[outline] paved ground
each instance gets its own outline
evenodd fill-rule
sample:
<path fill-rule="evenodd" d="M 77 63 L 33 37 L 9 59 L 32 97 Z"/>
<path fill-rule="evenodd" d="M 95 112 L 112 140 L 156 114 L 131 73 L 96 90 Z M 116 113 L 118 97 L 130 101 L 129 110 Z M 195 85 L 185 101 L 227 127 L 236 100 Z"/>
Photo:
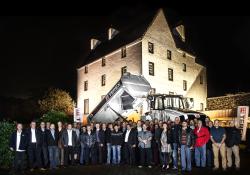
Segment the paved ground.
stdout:
<path fill-rule="evenodd" d="M 57 170 L 49 170 L 43 171 L 35 170 L 34 172 L 30 172 L 28 171 L 23 174 L 28 175 L 80 175 L 153 175 L 151 174 L 158 175 L 169 175 L 173 174 L 177 175 L 182 173 L 180 171 L 176 171 L 170 170 L 166 172 L 162 172 L 160 168 L 158 167 L 154 167 L 151 169 L 145 167 L 145 168 L 140 169 L 136 167 L 126 166 L 127 165 L 117 166 L 95 165 L 92 165 L 88 166 L 76 166 L 64 168 L 61 168 Z M 208 168 L 202 169 L 193 168 L 192 173 L 190 174 L 194 175 L 219 174 L 250 174 L 250 153 L 242 153 L 241 156 L 241 169 L 240 171 L 230 170 L 225 171 L 227 172 L 219 171 L 214 171 Z M 10 174 L 6 171 L 0 171 L 0 175 L 5 175 Z"/>

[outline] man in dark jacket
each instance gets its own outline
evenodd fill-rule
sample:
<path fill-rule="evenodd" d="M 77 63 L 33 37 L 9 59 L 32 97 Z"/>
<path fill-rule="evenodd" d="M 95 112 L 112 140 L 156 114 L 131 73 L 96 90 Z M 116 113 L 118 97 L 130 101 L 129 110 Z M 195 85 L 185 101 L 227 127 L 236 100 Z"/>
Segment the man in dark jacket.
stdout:
<path fill-rule="evenodd" d="M 135 151 L 137 140 L 137 135 L 135 130 L 131 128 L 131 124 L 127 124 L 127 129 L 125 133 L 124 140 L 125 157 L 126 163 L 131 165 L 135 165 Z"/>
<path fill-rule="evenodd" d="M 28 141 L 28 139 L 26 133 L 22 131 L 23 126 L 22 125 L 21 123 L 18 123 L 16 128 L 18 129 L 14 132 L 12 134 L 10 138 L 10 144 L 9 146 L 11 150 L 15 152 L 14 161 L 14 167 L 13 167 L 15 172 L 18 172 L 20 168 L 21 172 L 23 172 L 25 168 L 25 155 L 27 147 Z"/>
<path fill-rule="evenodd" d="M 50 126 L 50 130 L 47 130 L 46 134 L 46 138 L 49 152 L 50 168 L 51 169 L 55 169 L 59 163 L 58 161 L 59 159 L 58 141 L 59 136 L 57 130 L 55 130 L 55 125 L 52 123 Z"/>
<path fill-rule="evenodd" d="M 72 130 L 72 124 L 68 124 L 67 128 L 68 129 L 64 131 L 62 135 L 62 142 L 64 146 L 64 165 L 67 166 L 69 162 L 69 155 L 71 159 L 71 165 L 74 165 L 75 164 L 74 159 L 74 153 L 75 149 L 74 149 L 77 143 L 77 137 L 76 132 Z"/>
<path fill-rule="evenodd" d="M 28 146 L 28 153 L 29 161 L 30 171 L 33 171 L 35 167 L 37 167 L 41 169 L 41 170 L 45 170 L 46 169 L 42 168 L 41 159 L 41 146 L 42 144 L 41 133 L 36 127 L 36 122 L 34 121 L 32 121 L 28 130 L 27 128 Z"/>
<path fill-rule="evenodd" d="M 241 141 L 241 136 L 240 131 L 236 126 L 234 121 L 233 120 L 229 122 L 230 126 L 230 127 L 226 129 L 226 134 L 227 136 L 225 141 L 226 145 L 227 161 L 227 167 L 230 168 L 232 167 L 232 152 L 233 152 L 235 159 L 235 165 L 236 169 L 239 169 L 240 167 L 240 160 L 239 149 L 239 145 Z"/>
<path fill-rule="evenodd" d="M 179 137 L 179 132 L 181 128 L 180 123 L 180 119 L 181 118 L 177 117 L 176 116 L 174 124 L 171 128 L 170 135 L 172 143 L 173 155 L 173 169 L 176 170 L 178 166 L 178 154 L 179 140 L 178 135 Z"/>
<path fill-rule="evenodd" d="M 120 164 L 121 158 L 121 147 L 123 140 L 123 134 L 122 132 L 118 130 L 118 125 L 115 124 L 114 126 L 114 130 L 111 132 L 111 136 L 110 140 L 112 147 L 112 154 L 113 152 L 112 157 L 113 155 L 112 163 L 115 164 Z"/>
<path fill-rule="evenodd" d="M 45 122 L 41 122 L 40 124 L 40 128 L 38 129 L 41 134 L 41 154 L 43 159 L 42 163 L 42 167 L 45 168 L 48 166 L 48 148 L 47 144 L 46 133 L 47 129 L 45 127 Z"/>
<path fill-rule="evenodd" d="M 91 157 L 92 164 L 96 164 L 97 160 L 96 155 L 95 144 L 96 146 L 96 135 L 95 133 L 91 131 L 91 125 L 88 125 L 87 128 L 87 132 L 83 134 L 83 137 L 81 139 L 81 144 L 84 144 L 84 148 L 85 154 L 84 152 L 85 157 L 85 161 L 88 166 L 89 162 L 89 161 Z"/>
<path fill-rule="evenodd" d="M 105 138 L 105 132 L 100 128 L 100 124 L 98 123 L 97 122 L 95 126 L 96 142 L 96 150 L 98 159 L 98 163 L 101 164 L 103 163 L 104 152 Z"/>
<path fill-rule="evenodd" d="M 181 149 L 181 161 L 182 171 L 186 171 L 190 172 L 192 167 L 191 162 L 191 149 L 195 148 L 194 147 L 194 143 L 195 141 L 194 137 L 193 130 L 187 126 L 187 122 L 185 119 L 182 123 L 182 129 L 180 129 L 179 136 L 179 141 Z"/>

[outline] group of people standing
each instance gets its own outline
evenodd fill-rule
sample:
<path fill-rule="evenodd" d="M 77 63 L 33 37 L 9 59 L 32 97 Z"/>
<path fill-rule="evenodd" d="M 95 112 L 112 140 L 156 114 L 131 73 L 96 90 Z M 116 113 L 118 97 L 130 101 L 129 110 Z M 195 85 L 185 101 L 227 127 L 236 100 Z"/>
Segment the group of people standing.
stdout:
<path fill-rule="evenodd" d="M 180 117 L 176 117 L 174 121 L 163 122 L 156 119 L 152 121 L 137 121 L 137 123 L 130 121 L 126 122 L 104 123 L 91 123 L 86 126 L 82 126 L 78 123 L 73 124 L 58 122 L 57 127 L 52 123 L 41 122 L 39 127 L 36 126 L 36 122 L 32 121 L 29 128 L 24 130 L 22 123 L 17 123 L 17 130 L 10 136 L 10 149 L 15 152 L 14 169 L 23 171 L 26 167 L 25 165 L 26 155 L 28 155 L 29 164 L 28 168 L 32 171 L 36 168 L 42 170 L 51 169 L 55 169 L 61 166 L 75 165 L 78 164 L 84 165 L 93 164 L 109 164 L 118 165 L 123 164 L 136 165 L 140 168 L 145 167 L 151 168 L 159 164 L 164 172 L 171 167 L 176 170 L 178 169 L 178 162 L 180 159 L 181 169 L 184 172 L 191 172 L 193 165 L 199 168 L 210 167 L 215 170 L 219 169 L 219 153 L 221 157 L 223 171 L 232 167 L 232 153 L 234 154 L 235 160 L 235 168 L 239 170 L 240 166 L 239 145 L 241 140 L 240 131 L 236 126 L 235 121 L 230 121 L 230 126 L 226 129 L 221 127 L 218 120 L 211 122 L 208 117 L 204 122 L 197 119 L 180 121 Z"/>

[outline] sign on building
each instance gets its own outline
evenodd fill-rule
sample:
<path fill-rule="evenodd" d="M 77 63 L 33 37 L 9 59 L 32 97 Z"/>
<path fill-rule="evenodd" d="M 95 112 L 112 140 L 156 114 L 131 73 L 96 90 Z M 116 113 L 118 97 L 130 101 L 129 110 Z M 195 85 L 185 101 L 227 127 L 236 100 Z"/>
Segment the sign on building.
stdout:
<path fill-rule="evenodd" d="M 74 108 L 74 122 L 82 122 L 82 113 L 80 108 Z"/>
<path fill-rule="evenodd" d="M 246 135 L 247 127 L 249 112 L 249 106 L 238 106 L 237 111 L 237 116 L 239 124 L 239 126 L 241 130 L 242 135 L 241 140 L 244 141 L 246 140 Z"/>

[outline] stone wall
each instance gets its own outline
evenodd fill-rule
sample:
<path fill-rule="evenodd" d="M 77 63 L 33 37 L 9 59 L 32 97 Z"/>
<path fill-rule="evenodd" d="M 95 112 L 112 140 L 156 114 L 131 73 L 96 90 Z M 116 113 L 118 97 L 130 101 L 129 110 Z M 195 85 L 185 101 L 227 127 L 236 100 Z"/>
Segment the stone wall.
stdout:
<path fill-rule="evenodd" d="M 207 98 L 207 110 L 213 110 L 228 109 L 232 109 L 237 107 L 238 106 L 250 106 L 250 93 L 242 93 L 238 94 L 234 94 L 218 97 Z"/>

